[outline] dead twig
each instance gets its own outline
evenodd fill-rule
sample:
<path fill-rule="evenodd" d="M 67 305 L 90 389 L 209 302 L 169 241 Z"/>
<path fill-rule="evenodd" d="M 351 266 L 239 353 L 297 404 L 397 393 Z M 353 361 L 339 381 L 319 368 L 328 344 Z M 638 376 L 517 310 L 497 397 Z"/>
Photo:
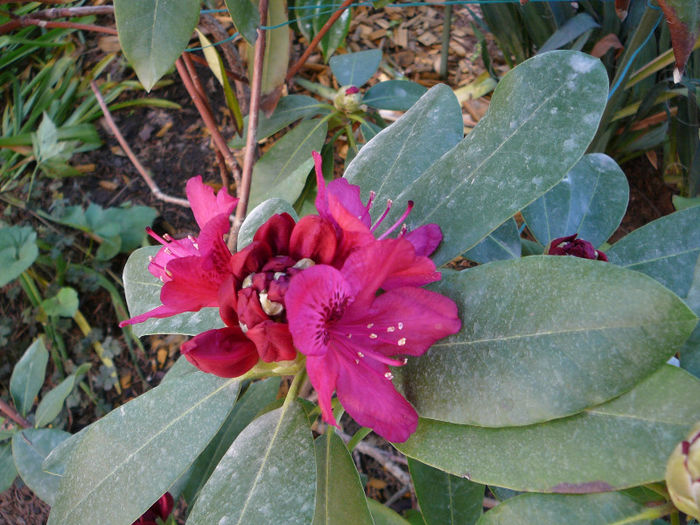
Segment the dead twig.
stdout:
<path fill-rule="evenodd" d="M 231 228 L 228 240 L 228 246 L 231 251 L 235 251 L 238 233 L 246 215 L 252 177 L 253 166 L 255 160 L 256 140 L 261 94 L 262 77 L 266 35 L 265 30 L 258 28 L 254 51 L 253 75 L 251 87 L 250 107 L 242 178 L 238 191 L 239 201 L 236 208 L 235 218 Z M 259 6 L 261 25 L 266 25 L 268 6 L 268 0 L 260 0 Z"/>
<path fill-rule="evenodd" d="M 240 185 L 240 169 L 236 160 L 223 137 L 211 112 L 208 101 L 205 97 L 200 83 L 191 76 L 190 72 L 195 70 L 188 56 L 185 52 L 182 57 L 178 58 L 175 64 L 178 72 L 201 117 L 210 133 L 215 146 L 224 158 L 227 166 L 233 175 L 237 185 Z M 225 188 L 229 185 L 225 183 Z M 189 61 L 189 69 L 187 65 Z"/>
<path fill-rule="evenodd" d="M 355 448 L 358 452 L 371 457 L 379 463 L 404 486 L 411 484 L 410 475 L 398 465 L 399 462 L 405 462 L 405 459 L 394 456 L 378 448 L 373 446 L 366 442 L 360 441 Z M 347 443 L 352 437 L 337 429 L 334 431 Z"/>
<path fill-rule="evenodd" d="M 142 177 L 155 197 L 166 202 L 180 205 L 186 207 L 190 206 L 188 200 L 167 195 L 162 192 L 133 152 L 116 125 L 96 83 L 93 79 L 90 83 L 91 88 L 103 112 L 106 121 L 110 129 L 117 139 L 120 145 L 129 159 Z"/>
<path fill-rule="evenodd" d="M 353 0 L 344 0 L 340 7 L 335 11 L 315 36 L 305 51 L 299 59 L 290 69 L 286 77 L 286 81 L 288 82 L 298 73 L 323 37 L 342 14 L 353 2 Z"/>
<path fill-rule="evenodd" d="M 28 428 L 32 425 L 18 413 L 15 408 L 10 405 L 0 398 L 0 412 L 23 428 Z"/>
<path fill-rule="evenodd" d="M 44 28 L 64 28 L 105 33 L 113 35 L 118 34 L 116 29 L 90 24 L 83 24 L 71 22 L 50 21 L 29 17 L 20 17 L 10 21 L 0 26 L 0 34 L 4 34 L 20 27 L 38 26 Z"/>
<path fill-rule="evenodd" d="M 36 12 L 31 14 L 31 18 L 48 19 L 53 18 L 74 17 L 94 15 L 114 14 L 114 10 L 113 6 L 78 6 L 80 7 L 56 8 L 52 8 Z"/>

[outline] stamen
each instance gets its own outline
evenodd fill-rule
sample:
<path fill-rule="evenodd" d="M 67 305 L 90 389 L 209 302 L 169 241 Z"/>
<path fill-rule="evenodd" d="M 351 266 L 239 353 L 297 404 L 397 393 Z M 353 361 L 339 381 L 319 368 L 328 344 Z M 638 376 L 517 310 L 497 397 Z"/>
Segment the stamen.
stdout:
<path fill-rule="evenodd" d="M 370 191 L 369 198 L 366 207 L 366 209 L 368 212 L 371 207 L 376 196 L 376 194 L 374 191 Z"/>
<path fill-rule="evenodd" d="M 172 255 L 173 254 L 172 250 L 169 249 L 171 248 L 165 247 L 164 250 L 165 253 L 169 255 Z"/>
<path fill-rule="evenodd" d="M 365 354 L 363 354 L 363 358 L 366 354 L 367 357 L 375 360 L 381 363 L 391 366 L 396 366 L 396 367 L 404 365 L 403 361 L 395 360 L 397 359 L 392 359 L 378 352 L 375 352 L 371 350 L 365 349 Z"/>
<path fill-rule="evenodd" d="M 365 357 L 363 356 L 365 355 L 361 352 L 357 352 L 357 356 L 361 358 Z"/>
<path fill-rule="evenodd" d="M 239 320 L 239 325 L 243 333 L 247 333 L 248 329 L 247 325 L 240 321 Z"/>
<path fill-rule="evenodd" d="M 241 288 L 244 289 L 249 287 L 252 286 L 254 274 L 256 273 L 252 273 L 247 276 L 244 279 L 242 283 Z"/>
<path fill-rule="evenodd" d="M 400 218 L 386 231 L 379 237 L 380 240 L 385 238 L 391 233 L 398 227 L 399 227 L 408 216 L 411 212 L 415 202 L 409 200 L 406 209 Z"/>
<path fill-rule="evenodd" d="M 147 234 L 163 245 L 167 245 L 169 241 L 168 239 L 170 237 L 166 234 L 162 237 L 155 233 L 150 227 L 146 227 L 145 230 Z"/>
<path fill-rule="evenodd" d="M 156 258 L 154 256 L 150 256 L 148 257 L 149 263 L 154 262 L 152 261 Z"/>
<path fill-rule="evenodd" d="M 303 270 L 311 267 L 315 265 L 316 263 L 312 259 L 308 258 L 302 258 L 293 265 L 293 268 Z"/>
<path fill-rule="evenodd" d="M 286 273 L 282 272 L 276 272 L 273 274 L 273 278 L 274 280 L 278 280 L 282 277 L 286 276 Z"/>
<path fill-rule="evenodd" d="M 167 269 L 164 269 L 164 272 L 167 276 L 172 278 L 173 277 L 173 273 Z"/>
<path fill-rule="evenodd" d="M 377 219 L 370 229 L 371 232 L 374 232 L 381 222 L 385 219 L 389 212 L 392 206 L 393 202 L 391 199 L 388 199 L 386 208 L 382 215 Z"/>
<path fill-rule="evenodd" d="M 280 314 L 284 310 L 284 306 L 282 303 L 276 302 L 269 300 L 268 295 L 266 291 L 259 292 L 259 300 L 262 308 L 265 313 L 270 316 L 275 316 Z"/>
<path fill-rule="evenodd" d="M 385 378 L 389 380 L 392 380 L 394 376 L 393 375 L 391 372 L 386 372 L 384 375 Z"/>
<path fill-rule="evenodd" d="M 406 343 L 406 338 L 402 338 L 397 341 L 398 346 L 404 346 Z"/>
<path fill-rule="evenodd" d="M 174 239 L 168 234 L 166 233 L 162 235 L 164 236 L 163 237 L 166 241 L 170 242 Z"/>

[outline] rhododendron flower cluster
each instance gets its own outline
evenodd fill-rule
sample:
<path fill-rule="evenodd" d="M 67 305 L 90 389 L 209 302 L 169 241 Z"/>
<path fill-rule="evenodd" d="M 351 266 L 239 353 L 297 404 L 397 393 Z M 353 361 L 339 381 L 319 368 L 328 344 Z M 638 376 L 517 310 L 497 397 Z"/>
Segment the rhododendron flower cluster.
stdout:
<path fill-rule="evenodd" d="M 546 252 L 547 255 L 566 255 L 594 260 L 608 261 L 606 254 L 600 251 L 596 250 L 594 246 L 589 242 L 582 239 L 577 239 L 577 234 L 563 237 L 552 240 Z"/>
<path fill-rule="evenodd" d="M 340 179 L 324 184 L 320 156 L 314 152 L 318 190 L 316 205 L 319 214 L 306 216 L 297 222 L 288 214 L 276 214 L 258 229 L 250 245 L 232 255 L 222 240 L 228 229 L 228 217 L 237 202 L 222 190 L 217 196 L 197 178 L 189 180 L 186 191 L 201 231 L 197 237 L 178 240 L 152 235 L 164 245 L 150 264 L 149 270 L 164 282 L 161 294 L 162 306 L 126 321 L 125 325 L 216 305 L 226 326 L 199 334 L 182 346 L 182 352 L 190 362 L 202 370 L 224 377 L 239 377 L 259 364 L 297 360 L 299 351 L 304 356 L 309 379 L 317 391 L 323 420 L 337 426 L 330 404 L 334 391 L 346 411 L 358 422 L 392 441 L 404 441 L 416 428 L 418 417 L 414 409 L 393 387 L 391 367 L 405 364 L 405 356 L 421 356 L 435 341 L 458 331 L 461 325 L 454 302 L 443 296 L 420 287 L 441 278 L 429 256 L 442 239 L 438 225 L 430 224 L 409 232 L 403 222 L 413 206 L 410 201 L 403 215 L 380 235 L 377 231 L 392 207 L 391 200 L 375 224 L 369 214 L 375 196 L 362 203 L 359 187 Z"/>
<path fill-rule="evenodd" d="M 174 500 L 172 495 L 168 491 L 162 496 L 141 516 L 131 525 L 157 525 L 157 518 L 164 522 L 169 517 L 173 510 L 174 506 Z"/>

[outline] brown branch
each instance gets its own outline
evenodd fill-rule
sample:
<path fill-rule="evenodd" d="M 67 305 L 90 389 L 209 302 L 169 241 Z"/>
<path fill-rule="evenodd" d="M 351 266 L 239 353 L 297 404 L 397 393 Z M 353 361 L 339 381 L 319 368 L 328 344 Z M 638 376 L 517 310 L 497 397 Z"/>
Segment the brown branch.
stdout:
<path fill-rule="evenodd" d="M 189 73 L 185 61 L 189 58 L 185 53 L 182 57 L 177 59 L 175 63 L 178 72 L 201 117 L 210 133 L 217 149 L 224 157 L 228 168 L 233 174 L 237 184 L 241 183 L 238 164 L 227 144 L 220 132 L 212 114 L 208 109 L 208 104 L 202 97 L 198 91 L 192 78 Z"/>
<path fill-rule="evenodd" d="M 182 57 L 188 73 L 193 85 L 204 105 L 205 110 L 211 118 L 212 121 L 214 121 L 213 113 L 208 98 L 191 59 L 192 55 L 189 53 L 183 53 Z M 226 169 L 226 160 L 220 148 L 216 147 L 216 153 L 217 163 L 219 164 L 222 183 L 223 187 L 228 190 L 229 186 L 229 180 L 228 173 Z M 219 127 L 215 126 L 217 131 Z M 225 149 L 228 149 L 227 144 Z M 225 145 L 225 140 L 223 142 Z"/>
<path fill-rule="evenodd" d="M 245 150 L 243 172 L 241 183 L 238 187 L 238 193 L 239 201 L 237 205 L 235 217 L 230 232 L 228 240 L 228 247 L 233 252 L 236 248 L 238 233 L 246 215 L 250 192 L 257 139 L 256 140 L 261 95 L 261 91 L 266 34 L 264 29 L 258 28 L 254 51 L 253 76 L 251 86 L 250 108 Z M 259 6 L 261 25 L 266 25 L 268 6 L 268 0 L 260 0 Z"/>
<path fill-rule="evenodd" d="M 51 18 L 74 17 L 83 16 L 113 14 L 114 10 L 113 6 L 78 6 L 80 7 L 57 8 L 52 8 L 36 12 L 31 14 L 31 18 L 38 18 L 42 19 Z"/>
<path fill-rule="evenodd" d="M 25 27 L 36 26 L 44 28 L 64 28 L 88 31 L 98 32 L 117 35 L 117 30 L 112 28 L 89 24 L 82 24 L 70 22 L 55 22 L 28 17 L 20 17 L 0 26 L 0 34 L 4 34 L 20 27 Z"/>
<path fill-rule="evenodd" d="M 96 83 L 93 79 L 90 83 L 92 90 L 103 112 L 106 121 L 110 129 L 113 133 L 127 156 L 144 180 L 155 197 L 166 202 L 180 205 L 186 207 L 190 206 L 188 200 L 167 195 L 162 192 L 133 152 L 116 125 Z"/>
<path fill-rule="evenodd" d="M 71 2 L 75 0 L 0 0 L 0 4 L 17 3 L 27 3 L 37 1 L 40 3 L 49 4 L 65 4 Z"/>
<path fill-rule="evenodd" d="M 344 0 L 343 4 L 336 10 L 322 27 L 312 40 L 308 47 L 299 59 L 290 69 L 286 77 L 286 81 L 288 82 L 297 74 L 311 54 L 315 49 L 320 41 L 325 35 L 331 27 L 348 7 L 352 4 L 353 0 Z"/>
<path fill-rule="evenodd" d="M 15 408 L 10 405 L 0 398 L 0 412 L 23 428 L 28 428 L 32 425 L 18 413 Z"/>

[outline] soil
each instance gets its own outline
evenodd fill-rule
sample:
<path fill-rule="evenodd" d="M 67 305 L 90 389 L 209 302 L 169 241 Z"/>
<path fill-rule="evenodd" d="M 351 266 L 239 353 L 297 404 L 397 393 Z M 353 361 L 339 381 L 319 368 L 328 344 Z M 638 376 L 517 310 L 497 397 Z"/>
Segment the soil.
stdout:
<path fill-rule="evenodd" d="M 183 197 L 185 180 L 198 173 L 215 187 L 221 186 L 219 171 L 209 135 L 179 78 L 172 74 L 170 84 L 155 91 L 152 95 L 181 104 L 180 110 L 141 107 L 115 113 L 116 123 L 140 160 L 147 168 L 162 191 L 172 196 Z M 70 204 L 96 203 L 107 207 L 129 202 L 155 207 L 159 214 L 153 229 L 180 237 L 197 231 L 189 209 L 155 199 L 108 129 L 101 121 L 100 132 L 105 144 L 100 149 L 77 156 L 72 164 L 92 167 L 86 176 L 68 179 L 52 184 L 38 206 L 47 210 L 54 199 L 63 198 Z M 383 49 L 388 62 L 412 80 L 430 86 L 442 80 L 438 76 L 442 9 L 409 7 L 374 13 L 367 9 L 357 9 L 347 43 L 350 51 L 377 47 Z M 73 433 L 92 421 L 104 410 L 124 403 L 157 384 L 176 358 L 183 338 L 175 336 L 145 337 L 146 354 L 137 349 L 133 360 L 126 350 L 114 359 L 124 388 L 120 395 L 114 389 L 104 392 L 104 408 L 90 407 L 73 410 L 68 428 Z M 673 190 L 663 182 L 661 175 L 644 156 L 623 165 L 630 184 L 630 205 L 614 240 L 650 221 L 674 211 L 671 202 Z M 476 49 L 477 41 L 471 27 L 471 16 L 465 8 L 455 7 L 447 82 L 453 87 L 467 85 L 484 70 Z M 417 506 L 411 489 L 403 486 L 374 459 L 355 452 L 354 458 L 361 471 L 366 474 L 368 495 L 381 501 L 393 499 L 392 507 L 400 511 Z M 11 334 L 4 360 L 0 359 L 0 383 L 7 385 L 11 364 L 36 334 L 36 328 L 23 323 L 23 295 L 12 285 L 3 290 L 6 299 L 0 305 L 0 315 L 12 320 L 17 330 Z M 45 522 L 49 507 L 17 484 L 0 495 L 0 523 L 10 525 L 33 525 Z M 112 336 L 125 348 L 108 295 L 98 292 L 81 295 L 81 310 L 91 313 L 90 322 L 106 336 Z M 319 53 L 312 55 L 302 72 L 303 77 L 331 86 L 334 82 Z M 212 101 L 215 116 L 225 114 L 219 87 L 203 67 L 197 66 Z M 473 126 L 488 108 L 488 98 L 465 102 L 464 108 L 465 126 Z M 118 275 L 126 257 L 118 257 L 110 267 Z M 233 137 L 231 121 L 225 120 L 222 130 L 225 137 Z M 298 57 L 306 46 L 304 40 L 294 42 L 294 54 Z M 67 343 L 78 344 L 85 339 L 76 330 Z M 393 453 L 392 448 L 376 438 L 376 444 Z M 37 220 L 16 209 L 16 217 Z M 374 81 L 390 78 L 382 71 Z M 489 40 L 490 56 L 498 53 Z M 94 369 L 99 369 L 99 362 L 94 358 Z M 145 382 L 140 379 L 139 370 L 144 374 Z M 121 98 L 135 97 L 132 92 Z M 496 69 L 505 67 L 496 61 Z"/>

